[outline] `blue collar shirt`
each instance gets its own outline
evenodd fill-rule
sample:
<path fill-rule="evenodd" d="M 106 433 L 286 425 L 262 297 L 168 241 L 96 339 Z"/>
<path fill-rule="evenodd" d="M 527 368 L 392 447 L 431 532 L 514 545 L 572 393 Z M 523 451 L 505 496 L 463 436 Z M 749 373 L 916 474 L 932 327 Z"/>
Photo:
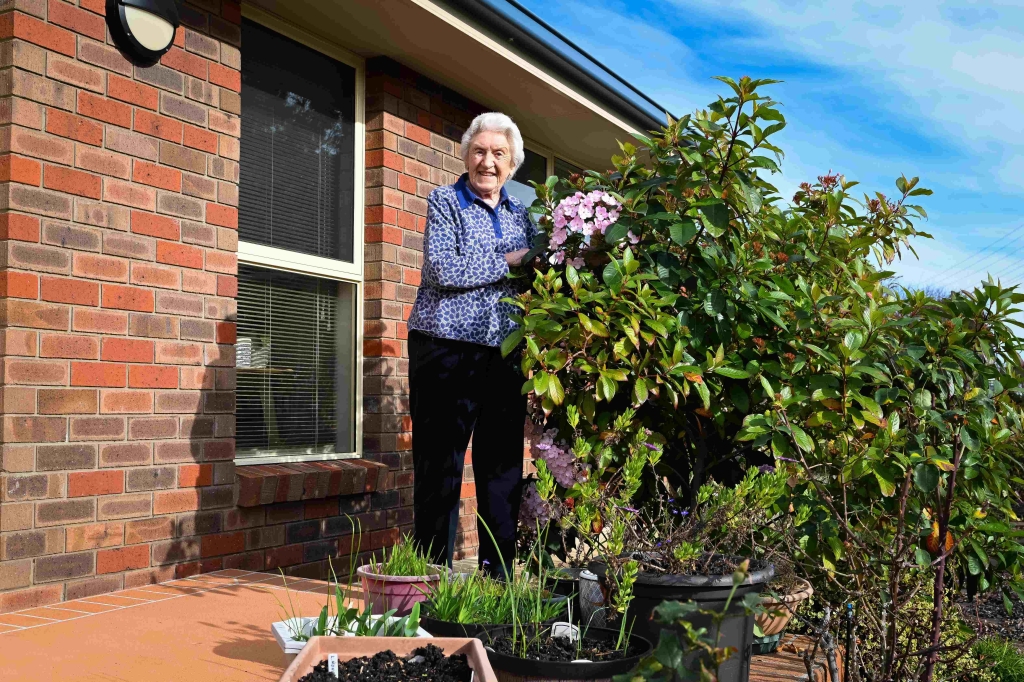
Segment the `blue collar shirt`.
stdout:
<path fill-rule="evenodd" d="M 408 323 L 409 328 L 437 337 L 497 347 L 517 325 L 509 317 L 516 309 L 500 299 L 519 293 L 515 281 L 507 279 L 509 270 L 504 254 L 532 246 L 536 230 L 524 205 L 502 188 L 497 206 L 492 208 L 474 193 L 468 182 L 468 176 L 464 173 L 455 184 L 435 188 L 428 197 L 428 209 L 421 283 Z"/>

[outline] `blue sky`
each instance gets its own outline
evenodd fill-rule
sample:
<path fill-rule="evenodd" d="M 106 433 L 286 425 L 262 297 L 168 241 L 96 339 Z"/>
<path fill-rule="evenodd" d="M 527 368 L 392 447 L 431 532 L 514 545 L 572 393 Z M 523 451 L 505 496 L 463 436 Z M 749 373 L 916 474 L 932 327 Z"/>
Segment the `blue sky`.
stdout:
<path fill-rule="evenodd" d="M 725 88 L 712 75 L 767 77 L 786 81 L 767 91 L 783 105 L 789 126 L 772 140 L 786 151 L 783 176 L 774 182 L 787 197 L 800 181 L 811 180 L 830 169 L 862 182 L 860 189 L 895 194 L 894 180 L 900 173 L 921 178 L 921 184 L 936 191 L 922 202 L 931 218 L 920 226 L 936 239 L 914 241 L 920 260 L 910 254 L 892 266 L 909 287 L 968 288 L 990 272 L 1007 284 L 1024 282 L 1024 67 L 1024 4 L 1020 0 L 968 2 L 807 2 L 787 0 L 520 0 L 523 4 L 674 113 L 681 114 L 708 104 Z"/>

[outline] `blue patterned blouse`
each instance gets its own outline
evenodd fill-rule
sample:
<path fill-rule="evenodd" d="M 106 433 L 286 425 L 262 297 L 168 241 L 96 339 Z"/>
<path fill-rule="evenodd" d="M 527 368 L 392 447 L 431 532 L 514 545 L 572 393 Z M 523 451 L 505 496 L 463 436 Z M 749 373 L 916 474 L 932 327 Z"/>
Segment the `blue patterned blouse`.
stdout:
<path fill-rule="evenodd" d="M 409 328 L 436 337 L 465 341 L 496 347 L 517 326 L 508 316 L 515 308 L 499 299 L 517 294 L 515 282 L 506 278 L 509 271 L 504 255 L 515 250 L 531 247 L 536 231 L 524 205 L 502 188 L 499 205 L 494 210 L 472 191 L 468 183 L 468 176 L 464 173 L 454 185 L 438 187 L 429 194 L 422 281 L 408 322 Z"/>

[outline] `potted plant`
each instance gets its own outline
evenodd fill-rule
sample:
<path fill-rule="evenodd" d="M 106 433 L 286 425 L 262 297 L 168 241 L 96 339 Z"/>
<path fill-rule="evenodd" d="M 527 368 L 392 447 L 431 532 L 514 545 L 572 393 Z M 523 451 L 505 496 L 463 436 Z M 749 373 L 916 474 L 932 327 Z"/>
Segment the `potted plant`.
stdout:
<path fill-rule="evenodd" d="M 431 565 L 412 539 L 407 536 L 394 546 L 384 560 L 378 561 L 374 556 L 368 565 L 360 566 L 356 571 L 361 580 L 364 600 L 375 614 L 382 614 L 392 609 L 400 616 L 409 613 L 415 604 L 427 598 L 443 574 L 448 572 L 447 567 Z"/>
<path fill-rule="evenodd" d="M 776 574 L 768 583 L 761 595 L 759 608 L 755 616 L 755 634 L 752 654 L 767 654 L 775 651 L 789 623 L 802 604 L 813 596 L 814 592 L 812 585 L 806 580 L 797 576 L 788 560 L 776 560 Z"/>
<path fill-rule="evenodd" d="M 379 680 L 394 682 L 417 682 L 428 679 L 434 682 L 497 682 L 480 642 L 475 639 L 434 639 L 424 647 L 422 640 L 407 640 L 377 637 L 343 639 L 316 636 L 280 677 L 280 682 L 375 682 Z"/>
<path fill-rule="evenodd" d="M 458 576 L 441 575 L 428 600 L 423 603 L 423 616 L 421 621 L 425 629 L 435 636 L 450 637 L 475 636 L 488 629 L 509 625 L 515 622 L 547 623 L 566 618 L 569 614 L 567 597 L 554 594 L 522 571 L 513 571 L 509 580 L 503 581 L 481 574 Z"/>

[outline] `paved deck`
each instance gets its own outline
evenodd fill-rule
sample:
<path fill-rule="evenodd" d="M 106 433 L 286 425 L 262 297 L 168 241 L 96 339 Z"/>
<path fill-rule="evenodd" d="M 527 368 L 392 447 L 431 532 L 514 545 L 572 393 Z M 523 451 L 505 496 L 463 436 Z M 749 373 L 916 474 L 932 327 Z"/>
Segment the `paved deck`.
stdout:
<path fill-rule="evenodd" d="M 281 619 L 290 598 L 300 616 L 315 616 L 325 602 L 326 582 L 289 578 L 286 592 L 281 576 L 237 570 L 225 570 L 181 580 L 6 614 L 0 614 L 0 682 L 87 681 L 250 682 L 279 680 L 287 661 L 270 632 L 270 624 Z M 807 679 L 796 653 L 754 657 L 751 680 L 774 682 Z"/>

